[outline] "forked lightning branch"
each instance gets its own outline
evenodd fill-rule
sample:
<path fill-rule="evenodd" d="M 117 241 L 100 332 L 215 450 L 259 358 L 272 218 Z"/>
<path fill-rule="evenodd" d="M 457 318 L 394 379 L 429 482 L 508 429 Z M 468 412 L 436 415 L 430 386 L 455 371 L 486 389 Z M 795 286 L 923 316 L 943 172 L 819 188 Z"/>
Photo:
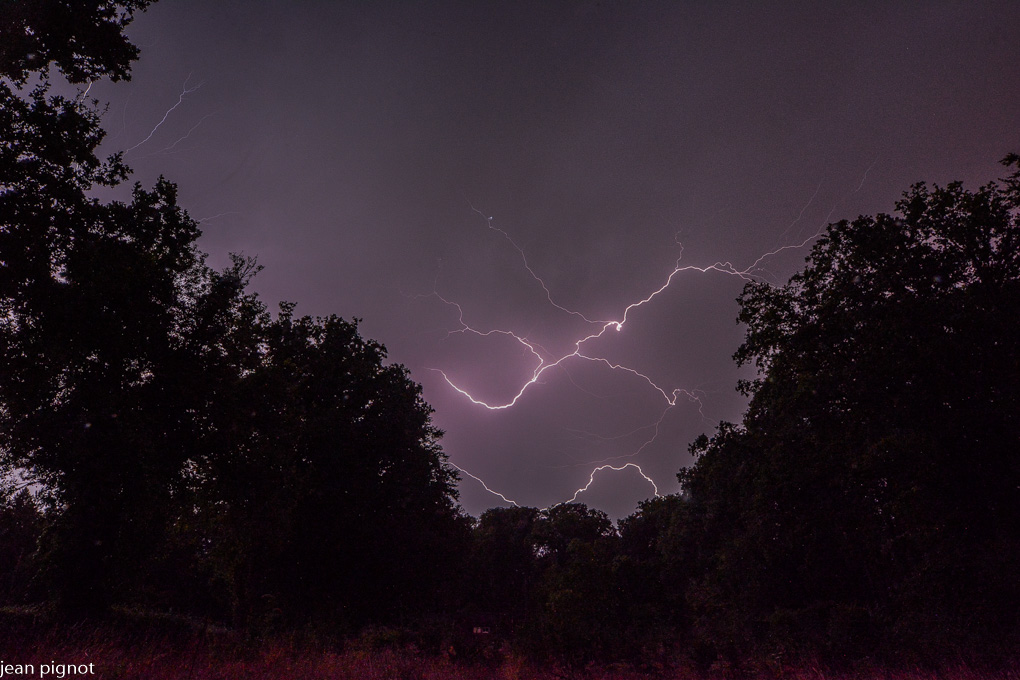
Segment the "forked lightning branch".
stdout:
<path fill-rule="evenodd" d="M 762 278 L 761 266 L 764 261 L 784 251 L 803 248 L 820 235 L 821 229 L 797 243 L 783 246 L 762 254 L 747 267 L 739 269 L 729 262 L 717 262 L 708 266 L 682 265 L 682 243 L 680 256 L 660 287 L 624 307 L 617 319 L 595 320 L 557 303 L 545 282 L 532 268 L 523 249 L 503 229 L 493 226 L 493 219 L 472 206 L 472 210 L 484 219 L 487 228 L 500 234 L 519 254 L 524 268 L 533 280 L 540 285 L 549 304 L 558 310 L 583 320 L 590 330 L 572 340 L 572 350 L 559 355 L 551 355 L 537 342 L 511 329 L 499 328 L 481 329 L 468 324 L 463 306 L 444 297 L 436 290 L 429 295 L 456 309 L 459 327 L 447 334 L 469 334 L 481 337 L 501 336 L 510 338 L 521 345 L 534 365 L 530 375 L 510 398 L 497 402 L 480 398 L 451 378 L 444 369 L 436 368 L 430 369 L 440 374 L 449 387 L 476 406 L 493 411 L 501 411 L 513 408 L 546 373 L 569 362 L 587 362 L 602 366 L 607 370 L 628 374 L 646 385 L 664 401 L 665 409 L 654 425 L 652 435 L 632 451 L 589 463 L 592 467 L 586 484 L 576 489 L 570 497 L 554 505 L 573 502 L 593 484 L 599 472 L 635 469 L 650 486 L 655 496 L 659 496 L 658 484 L 635 462 L 612 466 L 611 461 L 632 458 L 643 452 L 658 437 L 661 425 L 669 411 L 678 405 L 680 399 L 697 406 L 699 414 L 704 418 L 703 405 L 697 390 L 661 385 L 647 374 L 594 353 L 589 347 L 592 342 L 611 332 L 623 332 L 633 312 L 643 306 L 652 304 L 655 299 L 674 285 L 679 275 L 686 272 L 701 274 L 714 273 L 750 281 Z M 452 466 L 478 482 L 489 492 L 507 503 L 517 506 L 517 502 L 490 487 L 484 480 L 459 465 Z"/>

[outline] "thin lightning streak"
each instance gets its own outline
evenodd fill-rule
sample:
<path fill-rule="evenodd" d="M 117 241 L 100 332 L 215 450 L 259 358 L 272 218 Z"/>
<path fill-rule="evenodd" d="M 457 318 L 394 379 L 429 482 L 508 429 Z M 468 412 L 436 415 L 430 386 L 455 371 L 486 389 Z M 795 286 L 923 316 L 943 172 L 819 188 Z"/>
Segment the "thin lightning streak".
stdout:
<path fill-rule="evenodd" d="M 786 250 L 795 250 L 800 249 L 819 236 L 821 232 L 820 231 L 809 236 L 799 243 L 780 247 L 761 256 L 752 263 L 744 272 L 750 276 L 752 271 L 761 271 L 757 265 L 766 259 Z M 826 224 L 835 208 L 834 206 L 830 211 L 826 219 Z"/>
<path fill-rule="evenodd" d="M 160 153 L 170 151 L 180 143 L 185 140 L 208 118 L 215 114 L 211 113 L 202 117 L 187 133 L 171 144 L 165 147 L 156 153 Z"/>
<path fill-rule="evenodd" d="M 543 357 L 535 348 L 540 346 L 536 343 L 533 343 L 524 338 L 517 335 L 511 331 L 496 329 L 485 331 L 478 330 L 470 326 L 464 322 L 464 313 L 462 308 L 458 303 L 447 300 L 437 292 L 433 291 L 434 292 L 425 297 L 435 297 L 445 304 L 454 307 L 458 312 L 458 321 L 462 327 L 448 332 L 447 337 L 456 333 L 463 334 L 470 333 L 481 337 L 485 337 L 496 334 L 512 337 L 529 350 L 539 361 L 539 367 L 543 363 Z"/>
<path fill-rule="evenodd" d="M 594 464 L 596 465 L 606 463 L 612 461 L 635 457 L 641 453 L 658 438 L 660 427 L 667 414 L 674 406 L 671 404 L 666 407 L 656 422 L 650 425 L 639 428 L 620 437 L 625 437 L 645 429 L 653 428 L 653 432 L 652 436 L 643 442 L 637 449 L 630 453 L 615 456 L 611 456 L 596 460 L 590 460 L 573 464 L 572 465 L 550 466 L 553 469 L 562 469 L 568 467 L 580 467 Z M 618 437 L 612 438 L 603 438 L 607 440 L 617 439 Z"/>
<path fill-rule="evenodd" d="M 547 362 L 535 349 L 532 343 L 512 331 L 502 330 L 478 331 L 467 324 L 463 319 L 463 311 L 459 304 L 449 301 L 435 293 L 434 294 L 446 303 L 456 307 L 459 311 L 462 328 L 452 332 L 469 332 L 482 336 L 499 333 L 513 338 L 526 347 L 539 359 L 539 364 L 534 370 L 532 376 L 509 401 L 501 404 L 491 404 L 475 397 L 459 386 L 442 369 L 429 369 L 441 374 L 450 387 L 464 396 L 473 403 L 491 410 L 503 410 L 514 406 L 530 387 L 538 382 L 540 377 L 547 371 L 574 357 L 595 360 L 581 355 L 581 346 L 590 341 L 601 338 L 611 327 L 618 332 L 622 331 L 628 320 L 631 311 L 650 302 L 668 288 L 677 274 L 689 271 L 696 271 L 702 273 L 713 271 L 735 276 L 749 282 L 754 279 L 753 269 L 765 259 L 785 250 L 802 247 L 818 236 L 818 232 L 799 244 L 778 248 L 761 256 L 749 267 L 744 270 L 737 270 L 730 262 L 720 262 L 704 267 L 692 265 L 680 266 L 678 258 L 675 268 L 666 279 L 665 283 L 646 297 L 625 307 L 621 319 L 604 322 L 601 329 L 575 341 L 573 351 L 553 361 Z M 657 387 L 664 395 L 669 400 L 662 389 Z M 616 368 L 607 362 L 611 368 Z"/>
<path fill-rule="evenodd" d="M 656 426 L 654 422 L 649 424 L 640 426 L 628 432 L 614 435 L 603 435 L 598 433 L 580 429 L 564 427 L 563 429 L 574 437 L 579 439 L 597 442 L 613 442 L 625 439 L 645 430 L 652 429 Z M 586 461 L 586 463 L 598 462 L 596 461 Z"/>
<path fill-rule="evenodd" d="M 595 439 L 600 439 L 607 441 L 624 438 L 646 429 L 653 428 L 653 434 L 631 453 L 611 456 L 596 460 L 591 460 L 568 466 L 554 466 L 560 469 L 567 467 L 578 467 L 584 465 L 600 464 L 634 457 L 640 454 L 658 438 L 661 425 L 669 411 L 674 407 L 676 403 L 669 403 L 656 422 L 636 429 L 629 433 L 613 437 L 605 437 L 591 433 L 577 431 L 582 434 L 586 434 Z M 690 392 L 686 392 L 689 400 L 699 404 L 699 413 L 704 421 L 709 422 L 702 410 L 702 404 L 699 397 Z M 639 471 L 643 473 L 638 466 Z"/>
<path fill-rule="evenodd" d="M 187 85 L 191 77 L 190 73 L 187 79 L 186 79 L 177 103 L 176 103 L 166 111 L 163 117 L 152 129 L 146 138 L 133 146 L 125 150 L 124 154 L 128 153 L 149 141 L 160 127 L 165 123 L 169 116 L 183 101 L 185 96 L 194 92 L 200 88 L 203 82 L 189 89 Z"/>
<path fill-rule="evenodd" d="M 119 138 L 127 131 L 127 110 L 132 97 L 134 93 L 134 89 L 128 93 L 128 95 L 125 100 L 122 110 L 122 124 L 121 128 L 111 139 L 111 141 Z"/>
<path fill-rule="evenodd" d="M 550 304 L 560 310 L 579 317 L 592 324 L 601 324 L 601 328 L 576 340 L 572 351 L 552 360 L 538 351 L 537 344 L 510 330 L 495 329 L 486 331 L 475 329 L 465 321 L 463 308 L 459 304 L 446 299 L 433 289 L 432 295 L 444 303 L 457 309 L 460 328 L 447 333 L 470 333 L 483 337 L 498 334 L 513 338 L 530 352 L 538 362 L 533 370 L 532 375 L 512 398 L 504 403 L 490 403 L 478 398 L 459 386 L 442 369 L 429 369 L 440 374 L 450 387 L 473 403 L 489 410 L 503 410 L 513 407 L 531 386 L 537 383 L 545 372 L 573 358 L 602 364 L 614 371 L 622 371 L 642 379 L 662 396 L 667 405 L 654 427 L 653 435 L 632 453 L 587 463 L 603 463 L 592 470 L 587 484 L 576 490 L 567 503 L 574 502 L 580 494 L 588 490 L 597 473 L 607 469 L 617 471 L 633 468 L 652 486 L 655 497 L 660 495 L 653 479 L 645 473 L 637 463 L 630 462 L 618 467 L 604 461 L 635 457 L 642 452 L 658 437 L 663 420 L 682 395 L 698 405 L 699 414 L 706 420 L 701 399 L 693 392 L 679 388 L 668 391 L 657 384 L 648 376 L 634 369 L 611 362 L 605 358 L 583 354 L 582 347 L 588 342 L 602 337 L 611 329 L 621 332 L 629 319 L 631 311 L 651 302 L 671 285 L 678 274 L 693 271 L 704 274 L 712 271 L 750 281 L 760 278 L 760 263 L 786 250 L 802 248 L 821 234 L 824 227 L 799 243 L 776 248 L 761 255 L 745 269 L 739 270 L 729 262 L 717 262 L 708 266 L 680 265 L 684 247 L 676 233 L 673 240 L 680 246 L 680 255 L 664 283 L 645 297 L 626 306 L 618 320 L 594 321 L 577 312 L 564 308 L 555 302 L 547 286 L 529 265 L 523 249 L 503 230 L 492 226 L 492 219 L 471 205 L 471 209 L 485 219 L 489 229 L 500 232 L 520 254 L 525 268 L 542 287 Z M 454 466 L 483 485 L 486 490 L 509 503 L 517 504 L 503 495 L 490 489 L 483 480 L 459 467 Z M 799 221 L 820 189 L 820 184 L 811 199 L 787 230 Z"/>
<path fill-rule="evenodd" d="M 615 471 L 620 471 L 630 468 L 636 469 L 642 478 L 651 484 L 655 497 L 660 497 L 657 486 L 652 478 L 651 478 L 641 470 L 640 466 L 634 463 L 627 463 L 621 466 L 615 466 L 607 464 L 599 466 L 592 470 L 587 484 L 577 489 L 570 499 L 539 509 L 545 511 L 557 506 L 575 502 L 580 494 L 588 490 L 594 482 L 595 475 L 603 470 L 608 469 Z M 450 466 L 478 482 L 489 493 L 498 497 L 505 502 L 515 507 L 522 507 L 518 502 L 489 487 L 484 480 L 452 462 L 446 461 Z"/>
<path fill-rule="evenodd" d="M 526 255 L 524 251 L 509 235 L 506 231 L 492 225 L 493 216 L 487 217 L 469 201 L 467 202 L 473 211 L 486 220 L 488 229 L 498 232 L 517 250 L 521 257 L 525 268 L 534 280 L 540 284 L 546 295 L 548 302 L 554 307 L 568 314 L 576 316 L 591 324 L 603 323 L 602 321 L 594 320 L 588 318 L 582 313 L 563 307 L 554 301 L 550 291 L 542 278 L 538 276 L 528 263 Z"/>
<path fill-rule="evenodd" d="M 780 243 L 785 238 L 790 231 L 801 219 L 816 197 L 824 181 L 820 181 L 815 191 L 812 195 L 809 200 L 804 206 L 795 220 L 788 225 L 788 226 L 780 236 L 778 240 Z"/>
<path fill-rule="evenodd" d="M 609 395 L 601 395 L 578 385 L 569 371 L 566 366 L 561 366 L 561 368 L 568 379 L 578 390 L 593 397 L 594 398 L 602 400 L 607 399 Z"/>
<path fill-rule="evenodd" d="M 689 391 L 679 388 L 674 389 L 671 393 L 667 393 L 665 390 L 655 383 L 646 375 L 634 369 L 618 364 L 614 364 L 606 359 L 599 357 L 591 357 L 581 354 L 577 354 L 578 358 L 590 361 L 604 364 L 612 370 L 617 370 L 626 372 L 636 376 L 644 380 L 654 389 L 659 392 L 670 406 L 675 406 L 677 401 L 677 397 L 682 394 L 688 397 L 691 401 L 699 404 L 699 412 L 701 412 L 701 402 L 699 398 Z M 703 411 L 701 414 L 704 417 Z"/>
<path fill-rule="evenodd" d="M 870 166 L 866 169 L 861 181 L 858 187 L 853 193 L 859 192 L 864 185 L 868 174 L 874 167 L 878 162 L 881 158 L 876 158 Z"/>
<path fill-rule="evenodd" d="M 87 88 L 79 95 L 78 100 L 79 102 L 83 102 L 87 97 L 95 81 L 89 81 Z"/>
<path fill-rule="evenodd" d="M 207 217 L 195 220 L 196 222 L 200 224 L 223 217 L 229 215 L 233 215 L 242 214 L 238 211 L 226 211 Z"/>
<path fill-rule="evenodd" d="M 449 465 L 480 483 L 486 491 L 500 498 L 505 502 L 517 507 L 521 507 L 517 502 L 492 489 L 480 478 L 454 463 L 447 461 Z"/>
<path fill-rule="evenodd" d="M 592 470 L 588 483 L 584 486 L 576 490 L 573 496 L 568 500 L 555 505 L 560 505 L 568 503 L 573 503 L 581 493 L 587 491 L 594 482 L 595 474 L 603 470 L 608 469 L 615 471 L 621 471 L 628 468 L 635 468 L 641 476 L 643 478 L 651 484 L 655 497 L 660 497 L 657 486 L 653 480 L 641 470 L 640 466 L 634 463 L 628 463 L 619 467 L 608 464 L 599 466 Z"/>

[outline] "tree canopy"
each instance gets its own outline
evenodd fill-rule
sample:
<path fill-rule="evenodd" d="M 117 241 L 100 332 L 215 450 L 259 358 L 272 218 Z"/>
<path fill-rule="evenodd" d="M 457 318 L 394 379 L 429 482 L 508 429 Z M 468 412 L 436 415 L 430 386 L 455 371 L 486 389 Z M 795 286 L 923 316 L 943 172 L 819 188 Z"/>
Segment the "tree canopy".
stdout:
<path fill-rule="evenodd" d="M 173 599 L 154 578 L 168 554 L 213 577 L 208 589 L 246 625 L 258 609 L 284 602 L 293 618 L 316 616 L 357 621 L 396 614 L 401 608 L 432 601 L 455 541 L 466 529 L 456 505 L 455 474 L 446 464 L 430 409 L 404 367 L 384 364 L 385 348 L 360 337 L 356 325 L 336 317 L 295 319 L 288 303 L 275 320 L 247 286 L 259 267 L 239 256 L 225 272 L 214 272 L 198 249 L 199 227 L 178 204 L 176 186 L 162 177 L 150 191 L 136 183 L 127 202 L 100 202 L 91 191 L 98 186 L 116 186 L 130 175 L 119 154 L 101 161 L 95 153 L 104 136 L 94 104 L 52 94 L 47 79 L 25 91 L 28 76 L 54 62 L 73 83 L 98 77 L 125 78 L 137 51 L 122 35 L 131 15 L 148 1 L 79 3 L 31 2 L 3 12 L 3 73 L 12 82 L 0 82 L 0 359 L 0 456 L 5 470 L 15 470 L 37 486 L 48 503 L 48 529 L 39 555 L 52 597 L 70 612 L 89 614 L 141 596 Z M 412 561 L 422 566 L 413 580 L 402 566 Z"/>
<path fill-rule="evenodd" d="M 814 247 L 805 269 L 784 286 L 749 283 L 739 300 L 748 336 L 734 358 L 758 366 L 760 377 L 741 386 L 752 399 L 741 427 L 726 426 L 691 447 L 699 461 L 679 476 L 690 507 L 691 541 L 710 541 L 696 600 L 706 621 L 721 604 L 741 614 L 724 634 L 753 640 L 780 639 L 866 649 L 883 633 L 904 645 L 960 646 L 1015 630 L 1018 592 L 1014 576 L 1020 569 L 1020 411 L 1015 386 L 1020 383 L 1020 347 L 1015 320 L 1020 317 L 1020 171 L 971 193 L 956 182 L 943 188 L 916 184 L 897 205 L 898 212 L 834 223 Z"/>
<path fill-rule="evenodd" d="M 126 39 L 123 31 L 132 20 L 134 12 L 145 9 L 153 0 L 23 0 L 4 0 L 0 5 L 0 74 L 19 84 L 24 84 L 32 71 L 44 71 L 54 62 L 72 83 L 82 83 L 104 77 L 114 80 L 127 79 L 130 75 L 130 62 L 137 58 L 139 50 Z"/>
<path fill-rule="evenodd" d="M 293 305 L 285 305 L 276 321 L 264 321 L 257 364 L 239 380 L 217 409 L 234 430 L 195 468 L 196 491 L 214 539 L 207 558 L 228 582 L 235 605 L 251 606 L 251 594 L 272 594 L 273 609 L 296 619 L 311 615 L 350 624 L 391 617 L 402 611 L 426 609 L 440 596 L 461 537 L 467 529 L 455 504 L 455 476 L 438 445 L 441 433 L 431 425 L 431 409 L 403 366 L 384 364 L 385 347 L 360 337 L 356 324 L 333 316 L 325 319 L 293 318 Z"/>

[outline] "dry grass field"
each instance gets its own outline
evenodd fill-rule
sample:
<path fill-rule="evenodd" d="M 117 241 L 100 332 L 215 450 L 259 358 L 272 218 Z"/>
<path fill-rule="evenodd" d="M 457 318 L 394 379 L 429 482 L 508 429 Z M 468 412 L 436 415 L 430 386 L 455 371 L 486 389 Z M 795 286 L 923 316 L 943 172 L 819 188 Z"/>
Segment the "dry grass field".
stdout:
<path fill-rule="evenodd" d="M 709 680 L 729 678 L 781 678 L 789 680 L 1020 680 L 1020 668 L 993 672 L 984 672 L 962 665 L 940 671 L 872 669 L 833 673 L 811 665 L 750 674 L 729 669 L 716 669 L 704 675 L 677 668 L 633 668 L 622 665 L 574 669 L 537 665 L 513 654 L 504 654 L 498 662 L 485 663 L 454 658 L 448 655 L 421 655 L 413 649 L 371 649 L 353 645 L 339 651 L 322 646 L 279 641 L 258 644 L 242 643 L 225 635 L 187 638 L 120 629 L 90 628 L 46 628 L 16 626 L 0 633 L 0 664 L 33 664 L 35 673 L 18 675 L 16 668 L 7 667 L 0 678 L 39 677 L 42 664 L 51 664 L 50 678 L 61 677 L 56 671 L 60 664 L 83 666 L 91 663 L 94 673 L 81 675 L 65 670 L 63 677 L 162 680 L 585 680 L 645 680 L 674 678 L 678 680 Z"/>

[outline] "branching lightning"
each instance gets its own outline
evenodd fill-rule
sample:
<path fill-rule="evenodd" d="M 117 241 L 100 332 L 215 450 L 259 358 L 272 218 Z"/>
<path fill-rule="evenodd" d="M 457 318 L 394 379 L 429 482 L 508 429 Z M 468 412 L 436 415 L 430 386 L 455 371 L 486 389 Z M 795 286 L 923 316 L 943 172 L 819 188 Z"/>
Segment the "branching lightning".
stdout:
<path fill-rule="evenodd" d="M 785 251 L 802 249 L 820 236 L 836 208 L 834 204 L 818 231 L 795 243 L 777 247 L 757 257 L 749 266 L 739 269 L 730 262 L 716 262 L 708 266 L 682 265 L 683 247 L 677 232 L 673 239 L 680 248 L 680 254 L 661 286 L 623 308 L 618 318 L 611 320 L 594 320 L 577 311 L 564 307 L 555 301 L 548 286 L 530 265 L 523 249 L 507 232 L 493 225 L 493 219 L 469 203 L 471 210 L 484 219 L 487 228 L 502 235 L 520 255 L 525 270 L 541 287 L 550 305 L 589 324 L 592 328 L 573 341 L 571 350 L 554 356 L 533 340 L 508 329 L 478 329 L 467 323 L 462 305 L 442 297 L 435 289 L 430 295 L 457 310 L 459 327 L 447 334 L 472 334 L 482 337 L 501 335 L 515 340 L 534 358 L 535 364 L 530 375 L 512 396 L 500 402 L 491 402 L 476 396 L 453 380 L 443 369 L 430 369 L 440 374 L 449 387 L 477 406 L 494 411 L 510 409 L 551 369 L 561 367 L 566 373 L 566 363 L 573 361 L 584 361 L 601 365 L 612 371 L 628 374 L 647 384 L 665 402 L 665 408 L 656 422 L 633 430 L 629 435 L 651 428 L 652 434 L 630 453 L 570 465 L 595 465 L 586 484 L 578 488 L 565 503 L 573 502 L 593 484 L 597 474 L 605 470 L 618 471 L 634 468 L 651 486 L 655 495 L 660 496 L 656 482 L 634 461 L 614 466 L 610 461 L 636 457 L 656 440 L 665 417 L 678 403 L 680 397 L 697 406 L 700 417 L 707 421 L 702 400 L 695 390 L 663 387 L 645 373 L 594 354 L 587 346 L 610 331 L 623 332 L 632 312 L 649 303 L 672 286 L 679 275 L 688 272 L 704 274 L 712 272 L 749 281 L 765 279 L 770 274 L 762 266 L 764 262 Z M 784 231 L 781 238 L 786 236 L 801 220 L 821 189 L 820 183 L 805 206 Z M 451 463 L 454 467 L 481 484 L 490 493 L 517 507 L 516 502 L 489 487 L 481 478 Z M 862 186 L 874 164 L 866 170 L 861 181 Z"/>
<path fill-rule="evenodd" d="M 176 141 L 151 155 L 155 155 L 161 153 L 170 153 L 179 144 L 189 138 L 194 131 L 208 118 L 214 115 L 212 112 L 204 116 L 182 136 L 178 139 Z"/>
<path fill-rule="evenodd" d="M 593 324 L 604 323 L 601 321 L 593 320 L 588 318 L 582 313 L 566 308 L 560 305 L 553 300 L 551 292 L 541 277 L 538 276 L 530 266 L 524 251 L 509 235 L 506 231 L 492 225 L 493 216 L 485 217 L 485 214 L 476 208 L 469 201 L 469 205 L 473 211 L 486 220 L 488 229 L 495 231 L 503 235 L 506 240 L 515 248 L 520 255 L 525 268 L 534 280 L 540 284 L 544 292 L 549 303 L 554 307 L 566 313 L 580 318 L 589 323 Z"/>
<path fill-rule="evenodd" d="M 780 236 L 778 240 L 781 242 L 786 238 L 790 231 L 803 217 L 807 210 L 813 202 L 820 190 L 824 181 L 820 181 L 814 192 L 807 202 L 803 207 L 797 217 L 791 222 Z"/>
<path fill-rule="evenodd" d="M 190 88 L 187 86 L 192 74 L 189 74 L 182 87 L 182 91 L 177 102 L 167 110 L 162 118 L 151 130 L 148 135 L 141 141 L 125 150 L 126 154 L 141 146 L 150 140 L 161 126 L 165 123 L 171 113 L 183 103 L 185 96 L 198 90 L 204 83 L 200 83 Z"/>
<path fill-rule="evenodd" d="M 621 471 L 630 468 L 636 469 L 641 476 L 652 485 L 654 496 L 659 497 L 658 489 L 653 479 L 643 472 L 639 465 L 635 463 L 627 463 L 621 466 L 614 466 L 607 464 L 598 466 L 592 470 L 587 484 L 576 490 L 571 498 L 557 505 L 574 502 L 580 494 L 588 490 L 594 480 L 597 473 L 603 470 L 608 469 L 615 471 Z"/>
<path fill-rule="evenodd" d="M 503 501 L 516 507 L 521 507 L 517 502 L 492 489 L 480 478 L 454 463 L 447 461 L 449 465 L 480 483 L 486 491 L 502 499 Z"/>
<path fill-rule="evenodd" d="M 747 269 L 738 271 L 730 262 L 720 262 L 704 267 L 692 265 L 681 266 L 679 257 L 673 270 L 662 285 L 644 298 L 627 306 L 618 320 L 602 321 L 593 321 L 586 319 L 589 323 L 602 325 L 597 330 L 575 341 L 574 350 L 555 359 L 546 359 L 536 349 L 533 343 L 509 330 L 496 330 L 480 331 L 465 323 L 463 310 L 459 304 L 447 300 L 434 291 L 433 294 L 445 303 L 457 307 L 461 328 L 454 332 L 475 334 L 481 336 L 500 334 L 513 338 L 531 351 L 538 361 L 530 379 L 526 381 L 512 398 L 503 403 L 490 403 L 477 398 L 458 385 L 442 369 L 431 369 L 441 374 L 450 387 L 463 395 L 473 403 L 491 410 L 503 410 L 514 406 L 532 385 L 536 384 L 545 372 L 573 358 L 602 363 L 614 370 L 625 371 L 643 379 L 661 394 L 669 405 L 675 405 L 677 394 L 691 395 L 687 390 L 677 389 L 668 391 L 654 383 L 648 376 L 634 369 L 610 362 L 604 358 L 585 355 L 582 348 L 585 344 L 602 337 L 611 329 L 620 332 L 624 329 L 632 310 L 649 303 L 668 288 L 678 274 L 689 271 L 704 273 L 714 271 L 748 280 L 753 280 L 755 267 L 766 258 L 790 247 L 802 247 L 810 238 L 801 245 L 780 248 L 759 258 Z M 534 278 L 548 291 L 543 281 L 529 268 Z M 582 316 L 579 312 L 565 311 Z M 563 308 L 553 303 L 559 310 Z"/>

